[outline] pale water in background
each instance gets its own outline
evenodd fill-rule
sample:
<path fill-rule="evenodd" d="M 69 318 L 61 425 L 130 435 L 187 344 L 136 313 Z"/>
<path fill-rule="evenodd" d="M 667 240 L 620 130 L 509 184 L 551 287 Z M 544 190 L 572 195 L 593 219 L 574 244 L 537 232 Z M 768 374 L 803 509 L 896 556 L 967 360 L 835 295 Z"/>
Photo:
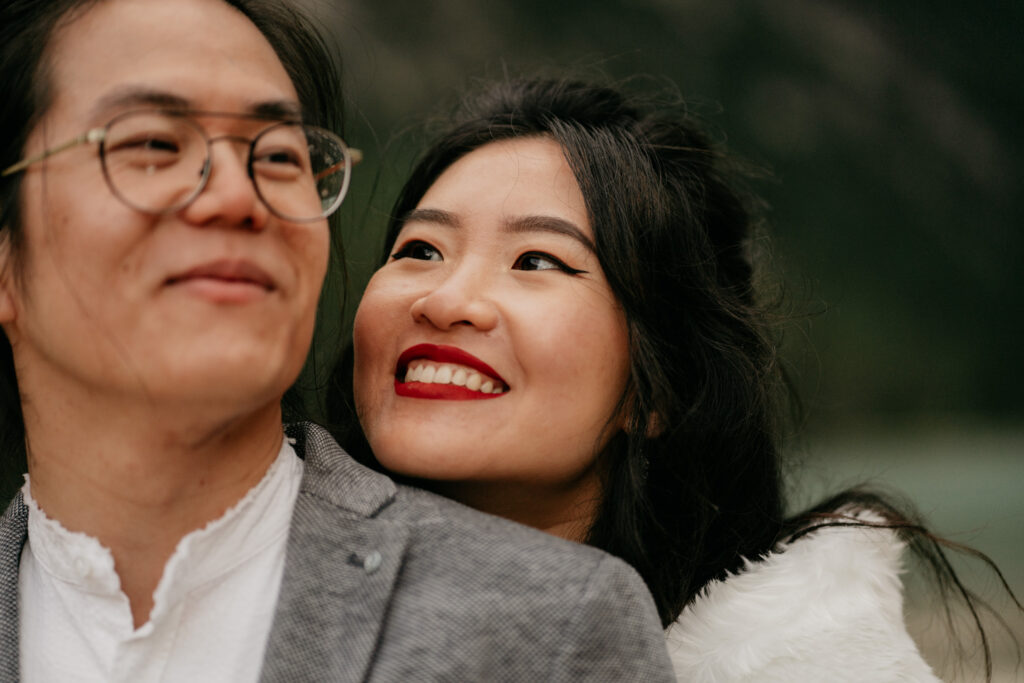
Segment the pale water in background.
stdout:
<path fill-rule="evenodd" d="M 994 559 L 1018 597 L 1024 596 L 1024 426 L 966 424 L 951 421 L 898 429 L 870 429 L 810 439 L 794 456 L 799 473 L 792 483 L 796 492 L 794 503 L 804 506 L 827 494 L 858 483 L 876 484 L 902 493 L 915 503 L 933 531 L 954 541 L 974 547 Z M 923 624 L 934 619 L 935 605 L 921 599 L 915 589 L 907 616 L 928 660 L 942 676 L 951 674 L 942 668 L 949 651 L 948 639 L 942 629 L 932 628 L 922 635 Z M 1024 618 L 1001 599 L 993 576 L 976 561 L 955 562 L 972 587 L 994 600 L 1003 615 L 1009 616 L 1018 641 L 1024 641 Z M 988 628 L 997 641 L 993 646 L 996 658 L 993 681 L 1024 681 L 1024 666 L 1017 666 L 1017 653 L 1006 638 L 1000 638 L 997 625 Z M 983 680 L 973 674 L 955 680 Z"/>

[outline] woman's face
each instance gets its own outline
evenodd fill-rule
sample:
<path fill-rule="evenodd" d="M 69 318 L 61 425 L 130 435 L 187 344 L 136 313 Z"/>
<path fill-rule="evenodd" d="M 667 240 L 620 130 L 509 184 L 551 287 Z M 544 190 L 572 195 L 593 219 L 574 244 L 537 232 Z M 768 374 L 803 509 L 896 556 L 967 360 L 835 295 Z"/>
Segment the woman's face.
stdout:
<path fill-rule="evenodd" d="M 443 487 L 447 493 L 479 507 L 517 518 L 496 499 L 504 491 L 545 488 L 547 497 L 597 496 L 595 456 L 621 423 L 615 411 L 627 381 L 629 363 L 626 321 L 598 263 L 583 196 L 557 142 L 537 137 L 489 143 L 459 159 L 432 184 L 399 232 L 389 260 L 371 279 L 355 318 L 355 393 L 359 417 L 377 459 L 392 471 L 423 478 L 459 483 Z"/>
<path fill-rule="evenodd" d="M 225 402 L 239 408 L 276 401 L 299 372 L 308 348 L 328 253 L 327 223 L 292 224 L 272 216 L 257 197 L 246 170 L 247 145 L 224 139 L 213 146 L 211 180 L 201 195 L 186 208 L 168 215 L 146 215 L 120 202 L 105 184 L 96 144 L 83 144 L 27 168 L 21 190 L 24 243 L 15 263 L 5 250 L 0 317 L 18 360 L 19 383 L 51 397 L 73 385 L 92 395 L 144 396 L 147 401 Z M 241 13 L 220 0 L 115 0 L 96 4 L 56 34 L 51 48 L 53 103 L 27 141 L 26 157 L 65 141 L 128 110 L 171 104 L 188 109 L 240 113 L 269 108 L 298 108 L 295 88 L 269 43 Z M 252 137 L 269 123 L 242 119 L 197 117 L 209 136 Z"/>

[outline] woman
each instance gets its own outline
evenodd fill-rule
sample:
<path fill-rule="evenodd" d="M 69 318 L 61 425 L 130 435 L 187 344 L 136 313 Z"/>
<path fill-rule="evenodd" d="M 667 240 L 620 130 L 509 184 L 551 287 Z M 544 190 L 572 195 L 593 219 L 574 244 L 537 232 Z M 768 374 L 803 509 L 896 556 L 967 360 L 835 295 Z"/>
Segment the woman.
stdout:
<path fill-rule="evenodd" d="M 354 357 L 338 371 L 337 416 L 355 409 L 376 464 L 476 508 L 604 549 L 628 561 L 642 574 L 658 605 L 680 680 L 936 680 L 902 625 L 899 541 L 894 531 L 865 526 L 901 527 L 910 523 L 881 500 L 851 491 L 810 513 L 786 518 L 780 476 L 779 423 L 786 386 L 770 328 L 771 316 L 758 295 L 752 256 L 754 217 L 724 154 L 709 142 L 691 118 L 638 107 L 612 89 L 564 81 L 518 81 L 498 85 L 464 104 L 451 128 L 425 154 L 398 198 L 386 236 L 387 260 L 367 286 L 354 323 Z M 351 367 L 354 398 L 344 396 Z M 361 435 L 347 434 L 340 441 L 355 444 Z"/>

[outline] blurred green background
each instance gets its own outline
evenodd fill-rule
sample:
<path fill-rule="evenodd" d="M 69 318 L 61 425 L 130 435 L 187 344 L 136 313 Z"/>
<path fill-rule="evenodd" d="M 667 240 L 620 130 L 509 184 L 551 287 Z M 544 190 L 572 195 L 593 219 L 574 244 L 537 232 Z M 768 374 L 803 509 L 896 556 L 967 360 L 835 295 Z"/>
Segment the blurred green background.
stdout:
<path fill-rule="evenodd" d="M 1017 44 L 1024 22 L 1024 3 L 797 0 L 566 0 L 559 4 L 529 0 L 437 0 L 419 5 L 363 0 L 306 0 L 328 20 L 343 53 L 350 103 L 349 139 L 368 153 L 368 162 L 357 169 L 354 191 L 347 244 L 359 284 L 368 247 L 422 137 L 399 134 L 446 110 L 461 89 L 478 77 L 594 67 L 615 78 L 641 74 L 672 81 L 739 154 L 769 170 L 773 177 L 758 188 L 769 202 L 775 264 L 786 279 L 793 311 L 811 314 L 794 330 L 793 359 L 816 426 L 841 428 L 856 420 L 904 422 L 926 416 L 967 414 L 1014 424 L 1024 415 L 1018 342 L 1024 332 L 1018 297 L 1024 294 L 1024 237 L 1017 181 L 1023 166 L 1024 56 Z M 372 213 L 360 215 L 376 182 Z"/>
<path fill-rule="evenodd" d="M 797 318 L 786 332 L 787 355 L 809 413 L 792 445 L 795 500 L 807 503 L 822 492 L 865 480 L 888 484 L 914 499 L 938 532 L 981 549 L 998 562 L 1016 591 L 1024 594 L 1024 374 L 1020 357 L 1024 240 L 1018 185 L 1023 167 L 1024 57 L 1018 43 L 1024 24 L 1024 3 L 1007 0 L 909 2 L 905 0 L 529 0 L 436 0 L 420 4 L 356 0 L 305 0 L 330 28 L 343 54 L 350 103 L 348 139 L 366 152 L 344 210 L 350 299 L 354 300 L 374 267 L 384 216 L 424 139 L 420 131 L 425 117 L 443 114 L 474 79 L 571 68 L 578 73 L 649 77 L 653 88 L 672 82 L 735 151 L 771 172 L 759 189 L 770 205 L 773 268 L 785 282 L 788 308 Z"/>

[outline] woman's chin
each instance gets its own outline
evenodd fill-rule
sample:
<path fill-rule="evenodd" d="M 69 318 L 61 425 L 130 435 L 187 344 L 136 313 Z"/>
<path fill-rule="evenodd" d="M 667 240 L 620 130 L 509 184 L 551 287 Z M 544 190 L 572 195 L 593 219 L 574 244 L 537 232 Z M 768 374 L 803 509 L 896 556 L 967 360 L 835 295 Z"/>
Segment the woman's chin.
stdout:
<path fill-rule="evenodd" d="M 385 469 L 395 474 L 430 482 L 462 481 L 475 478 L 483 464 L 468 444 L 433 442 L 427 447 L 416 439 L 410 440 L 390 440 L 386 443 L 371 439 L 371 447 L 377 460 Z"/>

